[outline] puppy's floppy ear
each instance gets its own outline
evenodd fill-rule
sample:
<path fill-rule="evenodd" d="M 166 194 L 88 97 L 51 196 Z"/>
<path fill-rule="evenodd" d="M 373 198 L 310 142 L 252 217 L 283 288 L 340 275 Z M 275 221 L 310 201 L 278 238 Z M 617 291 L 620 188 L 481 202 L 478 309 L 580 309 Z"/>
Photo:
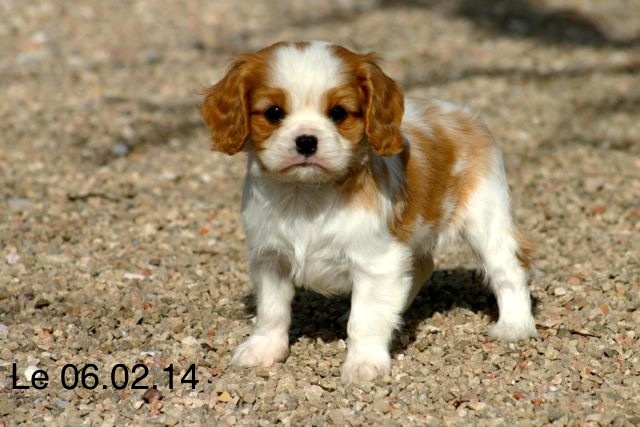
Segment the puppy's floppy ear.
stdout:
<path fill-rule="evenodd" d="M 363 63 L 360 69 L 360 77 L 365 95 L 365 133 L 374 151 L 381 156 L 387 156 L 399 153 L 403 148 L 403 140 L 400 128 L 404 110 L 404 98 L 402 93 L 395 82 L 382 71 L 376 63 L 376 56 L 372 54 L 363 55 Z"/>
<path fill-rule="evenodd" d="M 205 98 L 200 108 L 201 114 L 210 131 L 213 150 L 219 151 L 232 155 L 242 150 L 249 137 L 250 127 L 249 71 L 251 62 L 247 56 L 239 56 L 234 61 L 230 69 L 224 78 L 216 84 L 205 91 Z"/>

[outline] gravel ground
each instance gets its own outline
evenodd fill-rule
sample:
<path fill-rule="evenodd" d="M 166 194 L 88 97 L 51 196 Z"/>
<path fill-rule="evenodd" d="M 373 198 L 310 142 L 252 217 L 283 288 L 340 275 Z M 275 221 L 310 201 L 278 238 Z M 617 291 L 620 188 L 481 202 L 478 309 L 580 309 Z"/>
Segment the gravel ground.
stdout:
<path fill-rule="evenodd" d="M 289 425 L 640 425 L 640 176 L 640 2 L 633 0 L 484 0 L 365 1 L 269 2 L 184 0 L 112 2 L 0 0 L 0 425 L 284 424 Z M 495 302 L 482 285 L 471 253 L 461 246 L 438 255 L 438 270 L 414 303 L 394 344 L 392 375 L 364 387 L 342 386 L 338 371 L 345 354 L 347 300 L 332 301 L 306 292 L 295 299 L 291 354 L 285 362 L 268 369 L 243 370 L 228 368 L 231 350 L 250 332 L 253 308 L 239 208 L 244 159 L 209 152 L 208 134 L 197 113 L 198 91 L 222 76 L 229 55 L 261 47 L 280 39 L 327 39 L 361 50 L 375 50 L 385 58 L 384 69 L 412 95 L 443 98 L 479 109 L 503 145 L 517 220 L 539 246 L 532 286 L 540 338 L 515 344 L 491 341 L 485 332 L 496 311 Z M 14 364 L 20 387 L 37 368 L 46 371 L 50 380 L 44 389 L 16 389 L 13 380 Z M 157 385 L 157 390 L 131 389 L 134 379 L 144 376 L 144 370 L 149 372 L 137 385 Z"/>

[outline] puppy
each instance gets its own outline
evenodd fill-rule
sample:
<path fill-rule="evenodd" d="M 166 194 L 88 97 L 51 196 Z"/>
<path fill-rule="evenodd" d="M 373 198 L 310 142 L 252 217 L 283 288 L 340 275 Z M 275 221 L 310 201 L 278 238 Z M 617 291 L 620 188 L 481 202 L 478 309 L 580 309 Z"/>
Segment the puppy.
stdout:
<path fill-rule="evenodd" d="M 292 299 L 296 288 L 304 287 L 329 296 L 351 292 L 351 309 L 347 327 L 348 349 L 342 372 L 343 382 L 364 382 L 391 371 L 390 342 L 404 312 L 433 271 L 432 251 L 460 235 L 470 244 L 483 265 L 499 306 L 499 320 L 489 328 L 490 336 L 511 341 L 536 336 L 525 269 L 529 263 L 529 248 L 514 226 L 510 212 L 509 194 L 501 154 L 487 128 L 465 109 L 448 103 L 405 98 L 395 82 L 381 71 L 374 54 L 358 54 L 337 45 L 316 42 L 278 43 L 254 53 L 237 56 L 225 77 L 207 90 L 200 111 L 210 131 L 214 149 L 232 155 L 243 151 L 249 156 L 241 213 L 249 246 L 251 279 L 257 295 L 257 318 L 252 334 L 234 352 L 231 363 L 238 366 L 268 366 L 287 358 Z"/>

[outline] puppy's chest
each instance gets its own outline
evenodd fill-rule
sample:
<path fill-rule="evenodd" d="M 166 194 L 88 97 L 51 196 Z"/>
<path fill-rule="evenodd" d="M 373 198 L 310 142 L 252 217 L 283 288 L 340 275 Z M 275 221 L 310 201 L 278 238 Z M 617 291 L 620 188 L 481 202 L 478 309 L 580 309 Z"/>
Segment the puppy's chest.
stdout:
<path fill-rule="evenodd" d="M 350 248 L 345 245 L 333 233 L 310 233 L 305 235 L 299 234 L 295 236 L 289 234 L 288 246 L 285 250 L 291 269 L 291 277 L 296 287 L 305 287 L 324 294 L 341 294 L 351 291 L 351 275 L 349 270 L 350 262 Z"/>
<path fill-rule="evenodd" d="M 252 220 L 261 222 L 259 227 L 251 227 L 251 218 L 249 218 L 247 231 L 254 247 L 268 248 L 269 250 L 260 252 L 275 254 L 283 259 L 289 268 L 289 276 L 296 286 L 308 288 L 323 294 L 336 295 L 351 292 L 352 270 L 362 257 L 358 251 L 367 246 L 367 241 L 375 239 L 371 232 L 371 223 L 359 213 L 346 210 L 325 209 L 310 215 L 299 215 L 283 212 L 275 212 Z"/>
<path fill-rule="evenodd" d="M 351 277 L 350 270 L 353 266 L 354 253 L 356 249 L 353 244 L 357 239 L 358 231 L 346 225 L 355 223 L 355 219 L 350 215 L 342 213 L 331 217 L 319 217 L 315 220 L 301 219 L 290 221 L 282 221 L 280 228 L 280 254 L 285 256 L 291 268 L 291 278 L 296 286 L 309 288 L 324 294 L 341 294 L 351 291 Z"/>

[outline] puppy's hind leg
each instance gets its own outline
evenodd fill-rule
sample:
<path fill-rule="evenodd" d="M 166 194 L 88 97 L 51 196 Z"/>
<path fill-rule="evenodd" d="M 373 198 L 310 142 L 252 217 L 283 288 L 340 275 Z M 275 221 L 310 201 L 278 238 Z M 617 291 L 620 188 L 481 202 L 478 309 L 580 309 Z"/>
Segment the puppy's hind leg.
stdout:
<path fill-rule="evenodd" d="M 523 248 L 517 237 L 511 218 L 508 191 L 501 164 L 496 175 L 481 184 L 468 205 L 468 214 L 463 231 L 465 237 L 472 247 L 483 264 L 493 292 L 497 299 L 499 310 L 499 320 L 490 327 L 489 335 L 496 338 L 512 341 L 537 336 L 534 319 L 532 315 L 530 294 L 527 283 L 527 276 L 524 266 Z"/>
<path fill-rule="evenodd" d="M 412 270 L 412 288 L 405 304 L 404 310 L 406 311 L 410 306 L 426 282 L 431 276 L 434 270 L 434 264 L 433 257 L 429 254 L 427 255 L 418 257 L 414 260 Z"/>

